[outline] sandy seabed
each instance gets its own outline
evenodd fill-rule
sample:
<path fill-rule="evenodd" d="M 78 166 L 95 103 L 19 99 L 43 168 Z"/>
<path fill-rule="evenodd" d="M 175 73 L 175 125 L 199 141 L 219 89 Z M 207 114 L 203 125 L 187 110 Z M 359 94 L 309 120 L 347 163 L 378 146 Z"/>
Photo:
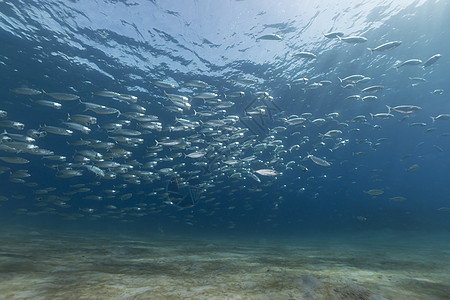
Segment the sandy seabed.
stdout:
<path fill-rule="evenodd" d="M 44 230 L 3 230 L 0 233 L 0 299 L 331 299 L 450 299 L 450 240 L 448 234 L 403 233 L 397 232 L 374 232 L 362 234 L 329 235 L 274 239 L 257 237 L 195 237 L 160 235 L 150 236 L 134 236 L 119 234 L 61 232 Z"/>

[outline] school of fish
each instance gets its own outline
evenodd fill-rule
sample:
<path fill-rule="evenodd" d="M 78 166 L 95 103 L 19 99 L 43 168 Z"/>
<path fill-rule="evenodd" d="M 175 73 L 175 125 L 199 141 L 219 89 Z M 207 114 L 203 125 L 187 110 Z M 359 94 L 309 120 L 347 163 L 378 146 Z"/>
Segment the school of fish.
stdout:
<path fill-rule="evenodd" d="M 58 91 L 48 92 L 45 86 L 10 87 L 7 100 L 15 105 L 0 106 L 0 172 L 15 186 L 19 185 L 34 195 L 35 209 L 17 209 L 17 213 L 30 215 L 55 214 L 70 220 L 86 217 L 93 219 L 110 217 L 125 220 L 138 216 L 163 213 L 168 207 L 191 208 L 199 202 L 211 204 L 209 209 L 202 208 L 202 213 L 209 215 L 222 208 L 214 204 L 218 191 L 232 200 L 224 206 L 231 211 L 237 206 L 233 202 L 245 193 L 247 201 L 253 197 L 273 197 L 272 187 L 277 180 L 293 175 L 305 181 L 327 179 L 327 171 L 340 167 L 339 150 L 353 144 L 368 144 L 368 149 L 374 151 L 384 142 L 383 138 L 372 140 L 355 136 L 361 126 L 382 129 L 382 122 L 389 119 L 408 120 L 410 116 L 426 113 L 420 106 L 404 103 L 385 105 L 385 110 L 356 115 L 350 119 L 343 119 L 338 112 L 331 111 L 320 116 L 307 111 L 296 112 L 280 105 L 278 100 L 258 78 L 237 77 L 232 80 L 233 89 L 224 91 L 221 87 L 211 85 L 203 78 L 180 82 L 163 78 L 156 78 L 144 83 L 158 90 L 158 102 L 171 116 L 170 121 L 153 114 L 149 105 L 127 91 L 110 91 L 99 88 L 86 95 L 63 85 Z M 305 94 L 337 84 L 348 94 L 344 100 L 350 102 L 379 102 L 388 87 L 379 84 L 367 74 L 338 74 L 338 76 L 321 80 L 301 77 L 286 83 L 286 88 Z M 434 54 L 424 60 L 413 58 L 402 61 L 391 67 L 397 71 L 407 68 L 437 68 L 441 54 Z M 371 42 L 366 37 L 355 35 L 346 36 L 343 32 L 329 32 L 322 37 L 355 47 Z M 18 109 L 14 112 L 16 106 L 33 112 L 52 111 L 54 118 L 43 118 L 39 126 L 30 127 Z M 430 123 L 410 122 L 406 125 L 432 131 L 434 123 L 450 121 L 450 110 L 437 115 L 428 115 Z M 361 190 L 361 196 L 382 197 L 398 202 L 406 200 L 402 195 L 388 195 L 382 186 Z M 383 55 L 403 45 L 400 40 L 382 42 L 367 50 L 374 55 Z M 320 55 L 307 50 L 288 53 L 289 60 L 320 60 Z M 257 43 L 284 43 L 282 35 L 273 33 L 254 38 Z M 189 205 L 179 202 L 173 193 L 184 187 L 190 187 Z M 38 182 L 39 169 L 52 173 L 58 184 Z M 297 179 L 289 189 L 300 194 L 304 188 Z M 0 200 L 6 201 L 10 198 L 22 199 L 26 191 L 12 196 L 1 195 Z M 413 87 L 427 79 L 416 77 L 410 79 Z M 420 166 L 415 164 L 405 169 L 405 173 L 417 171 Z M 321 176 L 309 176 L 310 169 L 319 169 Z M 193 215 L 186 215 L 185 223 L 191 224 L 195 222 Z M 69 207 L 78 207 L 78 213 L 66 212 Z M 355 152 L 354 157 L 370 155 L 364 152 Z M 308 133 L 313 128 L 322 132 L 317 135 Z M 441 95 L 445 92 L 440 89 L 429 93 Z M 436 144 L 437 151 L 445 151 Z M 134 185 L 132 194 L 127 189 Z M 61 144 L 66 150 L 61 154 Z M 178 186 L 171 188 L 173 181 Z"/>

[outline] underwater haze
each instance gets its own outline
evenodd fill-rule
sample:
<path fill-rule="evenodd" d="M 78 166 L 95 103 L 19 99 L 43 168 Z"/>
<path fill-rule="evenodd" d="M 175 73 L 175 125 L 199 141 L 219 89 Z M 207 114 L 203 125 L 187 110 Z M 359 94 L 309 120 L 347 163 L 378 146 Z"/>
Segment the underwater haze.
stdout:
<path fill-rule="evenodd" d="M 450 299 L 450 121 L 449 2 L 444 0 L 314 1 L 199 0 L 179 1 L 137 0 L 0 0 L 0 239 L 0 298 L 12 299 Z"/>

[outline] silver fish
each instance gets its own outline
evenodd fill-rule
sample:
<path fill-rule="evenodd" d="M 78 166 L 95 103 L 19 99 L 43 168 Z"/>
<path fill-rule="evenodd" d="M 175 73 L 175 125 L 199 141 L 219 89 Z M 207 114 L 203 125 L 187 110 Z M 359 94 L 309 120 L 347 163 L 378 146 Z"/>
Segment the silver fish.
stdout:
<path fill-rule="evenodd" d="M 377 51 L 382 52 L 390 50 L 395 48 L 401 45 L 403 43 L 400 41 L 392 41 L 381 45 L 374 48 L 366 48 L 373 54 L 374 51 Z"/>
<path fill-rule="evenodd" d="M 361 36 L 357 36 L 339 37 L 338 35 L 338 39 L 341 41 L 348 43 L 355 44 L 367 42 L 367 38 Z"/>
<path fill-rule="evenodd" d="M 255 170 L 254 172 L 264 176 L 276 176 L 280 173 L 275 170 L 271 169 L 258 169 L 260 170 Z"/>
<path fill-rule="evenodd" d="M 436 54 L 432 56 L 423 63 L 422 68 L 425 68 L 430 66 L 436 62 L 436 61 L 442 57 L 442 55 L 440 54 Z"/>
<path fill-rule="evenodd" d="M 328 167 L 332 165 L 330 163 L 323 159 L 310 154 L 309 155 L 308 153 L 307 158 L 311 159 L 314 163 L 319 165 L 321 166 Z"/>
<path fill-rule="evenodd" d="M 78 100 L 80 97 L 76 95 L 67 93 L 44 93 L 47 95 L 55 99 L 62 101 L 71 101 Z"/>
<path fill-rule="evenodd" d="M 342 32 L 330 32 L 322 35 L 324 35 L 324 37 L 332 39 L 337 38 L 344 36 L 344 33 Z"/>

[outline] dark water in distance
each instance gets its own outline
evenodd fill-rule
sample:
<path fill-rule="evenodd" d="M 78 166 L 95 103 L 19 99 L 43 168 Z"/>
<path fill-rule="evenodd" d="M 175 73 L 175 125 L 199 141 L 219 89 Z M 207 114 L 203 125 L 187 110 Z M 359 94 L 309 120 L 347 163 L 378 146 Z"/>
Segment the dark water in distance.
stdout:
<path fill-rule="evenodd" d="M 126 120 L 125 116 L 103 115 L 87 112 L 79 101 L 59 101 L 63 106 L 61 111 L 39 105 L 29 99 L 58 101 L 46 95 L 31 96 L 14 93 L 10 89 L 26 87 L 44 91 L 77 94 L 82 100 L 116 108 L 122 112 L 132 111 L 130 103 L 91 95 L 104 90 L 137 96 L 137 103 L 147 109 L 146 114 L 158 116 L 163 129 L 142 134 L 143 142 L 135 147 L 116 144 L 132 154 L 114 159 L 121 164 L 134 165 L 133 179 L 115 171 L 117 177 L 111 180 L 97 176 L 81 165 L 73 168 L 83 170 L 83 175 L 66 179 L 57 177 L 63 164 L 24 152 L 14 153 L 2 151 L 0 157 L 23 157 L 31 162 L 23 165 L 0 162 L 7 169 L 1 176 L 1 211 L 3 224 L 39 224 L 51 227 L 100 228 L 132 228 L 137 231 L 165 232 L 264 233 L 288 234 L 304 231 L 359 231 L 380 229 L 446 231 L 450 228 L 449 177 L 450 121 L 430 119 L 450 112 L 448 99 L 449 65 L 448 2 L 441 1 L 362 1 L 298 3 L 290 1 L 197 1 L 28 1 L 0 1 L 0 109 L 8 112 L 7 119 L 24 123 L 24 131 L 5 128 L 10 133 L 25 134 L 28 129 L 46 125 L 62 127 L 68 113 L 96 115 L 99 125 Z M 212 146 L 211 162 L 204 158 L 194 159 L 184 155 L 206 148 L 217 141 L 216 137 L 203 133 L 204 123 L 191 131 L 176 132 L 167 128 L 178 125 L 176 118 L 205 122 L 233 115 L 243 118 L 257 91 L 267 91 L 277 107 L 266 101 L 271 114 L 258 117 L 250 127 L 257 135 L 247 132 L 239 139 L 225 139 L 220 146 Z M 112 142 L 111 134 L 95 124 L 87 136 L 75 130 L 72 136 L 47 135 L 33 144 L 68 158 L 66 162 L 78 163 L 74 158 L 83 148 L 107 154 L 109 150 L 75 146 L 71 143 L 81 138 Z M 181 114 L 166 110 L 171 104 L 163 92 L 190 96 L 213 91 L 222 101 L 231 100 L 235 104 L 213 117 L 198 116 L 194 111 L 210 109 L 201 99 L 192 99 L 192 108 Z M 167 186 L 173 175 L 182 181 L 196 174 L 200 172 L 198 183 L 205 185 L 195 206 L 180 210 L 167 201 Z M 164 137 L 175 139 L 187 138 L 197 133 L 205 141 L 183 149 L 164 148 L 153 157 L 148 150 Z M 344 99 L 371 85 L 383 85 L 374 102 Z M 386 106 L 413 105 L 421 107 L 417 113 L 404 114 L 393 111 L 391 119 L 372 118 L 371 114 L 388 112 Z M 345 36 L 358 35 L 366 37 L 368 42 L 354 45 L 322 36 L 330 31 L 343 31 Z M 429 67 L 405 66 L 395 70 L 394 66 L 414 57 L 423 61 L 438 53 L 443 57 Z M 362 74 L 372 79 L 345 90 L 339 79 L 353 74 Z M 263 167 L 283 173 L 275 177 L 259 176 L 261 184 L 247 175 Z M 372 54 L 367 49 L 395 40 L 403 42 L 398 48 Z M 312 83 L 331 81 L 318 88 L 303 90 L 305 86 L 288 84 L 304 76 Z M 311 112 L 302 125 L 287 125 L 282 118 Z M 26 168 L 30 175 L 21 183 L 11 182 L 11 173 Z M 229 166 L 223 161 L 240 158 L 256 155 L 254 162 Z M 309 153 L 326 159 L 332 166 L 323 167 L 306 158 Z M 209 84 L 205 89 L 179 85 L 190 80 L 200 80 Z M 290 56 L 301 51 L 313 52 L 318 57 L 311 60 Z M 270 136 L 279 141 L 261 151 L 254 150 Z M 159 80 L 174 83 L 178 88 L 165 89 L 150 83 Z M 256 40 L 260 36 L 273 33 L 282 36 L 280 41 Z M 330 130 L 342 130 L 341 136 L 324 139 L 319 136 Z M 244 86 L 233 81 L 239 78 L 255 79 L 257 83 Z M 223 98 L 234 90 L 246 92 L 243 98 Z M 323 117 L 326 123 L 318 127 L 310 121 Z M 351 122 L 357 115 L 365 115 L 366 122 Z M 163 175 L 161 168 L 174 168 L 174 174 Z M 134 171 L 153 172 L 151 180 Z M 336 144 L 348 139 L 344 147 L 330 151 Z M 142 130 L 135 119 L 128 129 Z M 206 169 L 195 165 L 197 161 L 210 163 Z M 382 190 L 382 195 L 369 195 L 368 190 Z M 247 126 L 238 121 L 233 124 L 239 130 Z M 276 126 L 286 126 L 286 131 L 274 132 Z M 143 167 L 147 162 L 156 162 L 152 168 Z M 254 139 L 249 147 L 242 146 L 249 139 Z M 405 201 L 394 201 L 392 197 L 405 197 Z M 410 80 L 414 77 L 424 78 L 425 82 Z M 102 200 L 93 200 L 87 196 L 101 196 Z M 299 163 L 308 168 L 308 173 L 301 170 Z M 175 152 L 183 155 L 168 160 Z M 89 191 L 72 193 L 81 187 Z"/>

